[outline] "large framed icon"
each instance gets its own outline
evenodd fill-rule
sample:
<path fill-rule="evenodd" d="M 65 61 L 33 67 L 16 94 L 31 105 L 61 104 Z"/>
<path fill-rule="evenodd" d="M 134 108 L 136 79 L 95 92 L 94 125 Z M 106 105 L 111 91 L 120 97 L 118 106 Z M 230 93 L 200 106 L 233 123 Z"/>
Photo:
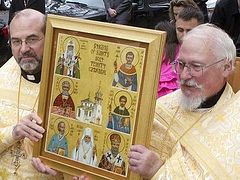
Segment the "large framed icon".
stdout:
<path fill-rule="evenodd" d="M 34 146 L 34 156 L 38 156 L 47 164 L 53 168 L 69 174 L 79 175 L 84 172 L 89 174 L 94 179 L 141 179 L 138 175 L 131 173 L 128 168 L 128 160 L 127 155 L 131 144 L 141 144 L 149 146 L 156 96 L 163 47 L 165 40 L 165 33 L 158 31 L 100 22 L 52 15 L 48 15 L 45 42 L 41 84 L 39 97 L 38 114 L 43 120 L 43 127 L 47 130 L 42 140 Z"/>

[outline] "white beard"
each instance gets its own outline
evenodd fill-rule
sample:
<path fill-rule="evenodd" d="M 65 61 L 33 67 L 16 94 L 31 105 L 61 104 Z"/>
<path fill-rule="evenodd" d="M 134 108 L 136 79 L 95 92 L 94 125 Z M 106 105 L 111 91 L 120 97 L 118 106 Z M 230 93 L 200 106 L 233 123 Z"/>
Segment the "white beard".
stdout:
<path fill-rule="evenodd" d="M 180 106 L 187 110 L 192 111 L 196 109 L 204 102 L 205 98 L 199 97 L 193 97 L 185 96 L 182 92 L 182 95 L 180 99 Z"/>
<path fill-rule="evenodd" d="M 191 111 L 197 110 L 196 109 L 207 99 L 201 95 L 196 97 L 189 96 L 191 95 L 187 93 L 186 94 L 182 92 L 182 94 L 180 100 L 180 106 L 181 106 L 185 109 Z M 187 81 L 181 80 L 180 84 L 188 84 L 186 85 L 191 86 L 201 89 L 201 91 L 203 91 L 203 87 L 202 86 L 197 84 L 195 80 L 189 80 Z"/>

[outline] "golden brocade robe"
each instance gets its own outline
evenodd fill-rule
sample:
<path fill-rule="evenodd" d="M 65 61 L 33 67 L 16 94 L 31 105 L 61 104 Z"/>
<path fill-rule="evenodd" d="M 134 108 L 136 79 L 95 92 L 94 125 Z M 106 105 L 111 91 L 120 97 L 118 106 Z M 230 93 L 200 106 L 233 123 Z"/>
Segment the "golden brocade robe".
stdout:
<path fill-rule="evenodd" d="M 21 151 L 19 153 L 18 151 L 20 166 L 17 171 L 17 175 L 13 175 L 15 170 L 14 161 L 16 164 L 16 157 L 17 149 L 16 147 L 18 143 L 13 139 L 12 135 L 12 131 L 14 126 L 18 121 L 18 107 L 19 109 L 19 119 L 20 119 L 30 113 L 33 109 L 37 110 L 37 105 L 33 107 L 38 98 L 39 90 L 39 84 L 33 83 L 28 81 L 21 76 L 21 72 L 19 67 L 14 58 L 11 58 L 5 65 L 0 68 L 0 78 L 1 76 L 0 85 L 0 149 L 0 180 L 40 180 L 57 179 L 37 172 L 31 164 L 32 153 L 33 147 L 33 143 L 29 139 L 25 138 L 21 147 Z M 19 91 L 20 78 L 22 78 L 21 80 L 20 93 Z M 19 105 L 18 102 L 18 97 L 19 99 Z"/>
<path fill-rule="evenodd" d="M 157 172 L 152 179 L 164 180 L 179 179 L 189 179 L 193 180 L 198 179 L 219 179 L 223 180 L 236 179 L 240 179 L 240 92 L 238 96 L 234 94 L 229 84 L 228 83 L 221 97 L 214 107 L 206 109 L 199 109 L 192 112 L 187 111 L 180 107 L 179 106 L 179 98 L 181 94 L 180 89 L 166 96 L 161 97 L 157 101 L 153 126 L 153 130 L 151 143 L 151 147 L 160 154 L 161 158 L 165 161 L 164 165 Z"/>

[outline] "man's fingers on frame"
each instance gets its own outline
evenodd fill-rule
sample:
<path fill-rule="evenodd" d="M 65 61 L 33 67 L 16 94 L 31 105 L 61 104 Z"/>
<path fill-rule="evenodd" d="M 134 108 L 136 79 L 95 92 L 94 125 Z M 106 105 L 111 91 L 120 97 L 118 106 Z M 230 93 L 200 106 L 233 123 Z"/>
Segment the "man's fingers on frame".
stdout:
<path fill-rule="evenodd" d="M 90 180 L 90 177 L 84 174 L 85 175 L 81 175 L 80 177 L 77 178 L 80 180 Z"/>
<path fill-rule="evenodd" d="M 29 132 L 35 131 L 36 132 L 41 134 L 45 132 L 44 128 L 31 121 L 32 122 L 30 122 L 27 124 L 25 125 L 30 129 L 32 130 L 30 131 L 29 129 Z"/>
<path fill-rule="evenodd" d="M 45 129 L 37 124 L 33 122 L 29 124 L 29 126 L 30 128 L 35 130 L 36 132 L 43 133 L 45 132 Z"/>
<path fill-rule="evenodd" d="M 32 113 L 24 117 L 20 120 L 20 123 L 22 123 L 26 125 L 31 124 L 31 122 L 37 124 L 39 124 L 39 126 L 42 122 L 42 120 L 38 117 L 36 113 Z"/>
<path fill-rule="evenodd" d="M 134 145 L 129 149 L 133 152 L 144 153 L 147 149 L 145 146 L 141 145 Z"/>
<path fill-rule="evenodd" d="M 132 166 L 130 165 L 129 167 L 130 171 L 137 172 L 135 173 L 139 172 L 139 170 L 137 166 Z"/>
<path fill-rule="evenodd" d="M 37 115 L 38 114 L 34 112 L 32 113 L 31 114 L 31 120 L 36 122 L 36 123 L 40 125 L 42 122 L 41 118 Z"/>
<path fill-rule="evenodd" d="M 137 166 L 140 162 L 138 160 L 134 159 L 130 158 L 132 159 L 129 159 L 129 164 L 132 166 Z"/>
<path fill-rule="evenodd" d="M 32 140 L 35 140 L 40 139 L 44 136 L 42 134 L 38 132 L 34 129 L 32 129 L 32 128 L 27 126 L 23 126 L 22 128 L 24 135 L 24 137 L 26 137 Z"/>
<path fill-rule="evenodd" d="M 42 163 L 40 159 L 38 159 L 38 163 L 39 171 L 43 173 L 46 173 L 47 171 L 44 164 Z"/>
<path fill-rule="evenodd" d="M 46 171 L 47 173 L 55 176 L 56 174 L 57 176 L 57 172 L 49 167 L 47 165 L 46 167 Z"/>
<path fill-rule="evenodd" d="M 137 152 L 131 151 L 130 151 L 128 156 L 130 159 L 134 159 L 138 160 L 142 158 L 143 155 Z"/>
<path fill-rule="evenodd" d="M 38 171 L 42 173 L 46 172 L 45 171 L 45 168 L 43 167 L 41 162 L 39 158 L 33 158 L 32 161 L 33 166 L 34 166 L 37 170 Z"/>
<path fill-rule="evenodd" d="M 49 167 L 50 166 L 45 165 L 39 158 L 33 158 L 32 161 L 37 170 L 42 173 L 46 174 L 50 174 L 55 176 L 56 174 L 57 176 L 57 172 Z"/>

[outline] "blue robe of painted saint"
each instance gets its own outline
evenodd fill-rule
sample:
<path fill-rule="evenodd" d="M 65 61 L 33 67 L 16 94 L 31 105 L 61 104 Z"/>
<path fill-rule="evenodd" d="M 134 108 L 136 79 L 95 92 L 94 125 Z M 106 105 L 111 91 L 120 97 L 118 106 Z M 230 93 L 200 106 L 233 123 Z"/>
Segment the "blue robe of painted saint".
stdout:
<path fill-rule="evenodd" d="M 133 66 L 129 69 L 126 68 L 124 64 L 120 67 L 120 68 L 116 75 L 118 77 L 114 77 L 114 79 L 112 83 L 112 86 L 120 87 L 124 89 L 127 89 L 133 91 L 137 91 L 137 73 L 135 67 Z"/>
<path fill-rule="evenodd" d="M 64 156 L 68 156 L 68 145 L 67 140 L 65 136 L 62 136 L 58 134 L 54 134 L 51 139 L 48 146 L 48 151 L 54 152 L 58 154 L 60 149 L 64 151 Z"/>
<path fill-rule="evenodd" d="M 110 116 L 111 120 L 110 118 L 107 125 L 107 128 L 116 130 L 122 132 L 130 134 L 131 130 L 130 117 L 130 115 L 127 109 L 126 108 L 123 110 L 120 109 L 119 106 L 114 109 L 114 112 L 111 113 L 111 118 Z"/>

